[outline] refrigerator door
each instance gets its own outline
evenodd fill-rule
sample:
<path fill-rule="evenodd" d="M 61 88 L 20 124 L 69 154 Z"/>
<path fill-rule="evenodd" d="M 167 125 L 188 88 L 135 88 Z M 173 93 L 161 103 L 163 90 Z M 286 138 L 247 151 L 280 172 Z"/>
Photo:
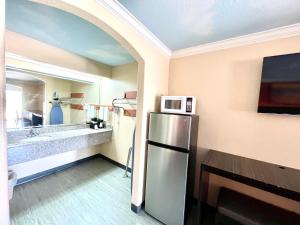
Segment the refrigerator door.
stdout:
<path fill-rule="evenodd" d="M 189 149 L 190 145 L 191 127 L 192 121 L 192 117 L 187 115 L 166 114 L 158 113 L 150 113 L 149 136 L 149 141 L 151 141 L 171 146 L 180 147 L 180 148 Z"/>
<path fill-rule="evenodd" d="M 187 177 L 188 159 L 189 154 L 160 147 L 148 144 L 147 178 L 146 183 L 145 208 L 145 211 L 162 222 L 168 225 L 184 225 L 185 202 Z"/>

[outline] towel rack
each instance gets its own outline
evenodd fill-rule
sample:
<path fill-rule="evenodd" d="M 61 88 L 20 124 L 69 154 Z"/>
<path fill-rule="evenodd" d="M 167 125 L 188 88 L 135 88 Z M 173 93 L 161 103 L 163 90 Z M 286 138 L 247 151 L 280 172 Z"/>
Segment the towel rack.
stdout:
<path fill-rule="evenodd" d="M 128 99 L 124 98 L 115 98 L 114 100 L 113 98 L 112 105 L 114 108 L 120 108 L 124 110 L 126 109 L 122 106 L 117 106 L 116 104 L 126 105 L 126 104 L 130 106 L 136 105 L 137 104 L 133 102 L 129 102 Z"/>
<path fill-rule="evenodd" d="M 70 105 L 72 102 L 72 98 L 66 97 L 60 97 L 62 98 L 54 99 L 51 101 L 48 102 L 52 104 L 54 103 L 57 103 L 63 105 Z"/>
<path fill-rule="evenodd" d="M 124 111 L 124 115 L 127 116 L 135 117 L 136 115 L 136 109 L 132 106 L 136 106 L 137 104 L 138 103 L 132 101 L 136 101 L 137 92 L 135 91 L 124 92 L 124 98 L 117 98 L 113 99 L 112 103 L 112 107 L 118 109 L 123 109 Z M 130 106 L 130 109 L 126 109 L 125 106 L 126 105 Z"/>

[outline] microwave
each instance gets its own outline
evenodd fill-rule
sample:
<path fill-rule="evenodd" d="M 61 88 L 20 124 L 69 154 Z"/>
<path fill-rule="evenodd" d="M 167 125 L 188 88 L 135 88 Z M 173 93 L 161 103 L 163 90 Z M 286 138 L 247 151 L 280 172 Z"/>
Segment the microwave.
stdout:
<path fill-rule="evenodd" d="M 196 110 L 196 98 L 193 96 L 161 96 L 161 112 L 164 113 L 186 114 L 195 114 Z"/>

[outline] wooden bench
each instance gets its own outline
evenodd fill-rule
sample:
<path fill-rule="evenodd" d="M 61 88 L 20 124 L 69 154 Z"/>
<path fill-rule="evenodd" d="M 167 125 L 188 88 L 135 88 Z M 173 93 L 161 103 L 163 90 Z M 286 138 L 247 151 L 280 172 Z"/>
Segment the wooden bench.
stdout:
<path fill-rule="evenodd" d="M 225 188 L 221 188 L 218 199 L 216 219 L 215 220 L 215 224 L 228 224 L 261 225 L 300 225 L 300 215 L 283 209 L 250 197 L 245 195 Z"/>

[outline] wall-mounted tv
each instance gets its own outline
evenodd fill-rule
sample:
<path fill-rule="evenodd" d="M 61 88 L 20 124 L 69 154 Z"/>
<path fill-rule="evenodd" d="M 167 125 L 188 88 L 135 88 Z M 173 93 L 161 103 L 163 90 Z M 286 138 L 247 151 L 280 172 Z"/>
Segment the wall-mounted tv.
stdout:
<path fill-rule="evenodd" d="M 258 112 L 265 113 L 273 113 L 296 114 L 300 114 L 300 53 L 294 53 L 296 54 L 281 55 L 277 56 L 265 57 L 263 60 L 262 76 L 261 81 L 259 101 L 258 108 Z"/>

